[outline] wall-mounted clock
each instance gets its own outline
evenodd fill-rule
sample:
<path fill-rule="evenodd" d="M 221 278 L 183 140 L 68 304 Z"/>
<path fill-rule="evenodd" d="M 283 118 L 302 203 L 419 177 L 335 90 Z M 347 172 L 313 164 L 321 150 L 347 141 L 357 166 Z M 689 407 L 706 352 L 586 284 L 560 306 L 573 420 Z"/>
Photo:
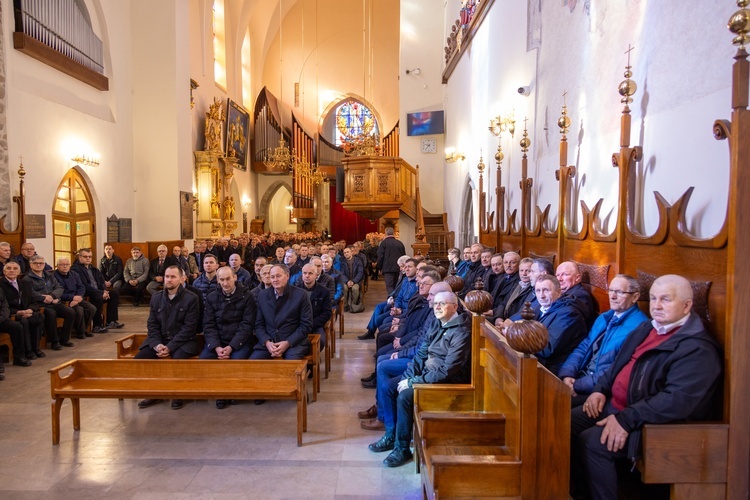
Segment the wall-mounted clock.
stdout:
<path fill-rule="evenodd" d="M 437 146 L 435 138 L 421 138 L 421 152 L 424 154 L 428 153 L 433 154 L 437 152 Z"/>

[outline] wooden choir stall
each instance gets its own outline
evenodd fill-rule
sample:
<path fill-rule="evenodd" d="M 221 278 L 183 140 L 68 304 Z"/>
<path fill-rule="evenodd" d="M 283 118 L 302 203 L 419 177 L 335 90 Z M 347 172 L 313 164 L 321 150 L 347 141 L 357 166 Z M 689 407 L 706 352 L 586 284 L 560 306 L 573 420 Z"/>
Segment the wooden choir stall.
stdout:
<path fill-rule="evenodd" d="M 581 201 L 582 217 L 578 229 L 573 228 L 576 168 L 567 164 L 567 134 L 570 122 L 565 105 L 558 124 L 561 129 L 558 218 L 554 226 L 549 208 L 532 207 L 531 190 L 534 181 L 527 176 L 527 153 L 531 142 L 525 130 L 521 145 L 523 153 L 520 184 L 521 216 L 504 210 L 507 187 L 501 186 L 499 173 L 496 191 L 496 221 L 486 205 L 480 168 L 480 240 L 484 245 L 534 258 L 543 257 L 554 262 L 577 261 L 585 283 L 599 303 L 601 312 L 609 309 L 606 291 L 609 281 L 620 272 L 636 277 L 641 285 L 640 306 L 648 314 L 649 287 L 656 277 L 667 274 L 681 274 L 691 282 L 694 292 L 693 310 L 704 319 L 723 350 L 723 393 L 716 399 L 716 420 L 709 422 L 644 426 L 642 458 L 637 465 L 644 483 L 669 483 L 672 499 L 748 499 L 750 471 L 750 406 L 747 396 L 749 378 L 750 272 L 741 251 L 750 247 L 750 232 L 742 226 L 750 217 L 750 120 L 748 93 L 750 66 L 744 46 L 750 24 L 745 0 L 728 25 L 738 47 L 732 73 L 731 120 L 716 120 L 712 131 L 717 140 L 727 140 L 730 151 L 729 197 L 726 218 L 717 235 L 701 239 L 689 233 L 686 212 L 694 187 L 689 188 L 673 205 L 655 191 L 659 222 L 654 234 L 643 234 L 635 224 L 637 179 L 635 165 L 643 156 L 642 148 L 631 144 L 630 104 L 636 91 L 629 65 L 619 89 L 622 99 L 620 149 L 612 155 L 612 166 L 620 171 L 616 221 L 612 233 L 602 231 L 601 200 L 591 208 Z M 459 497 L 568 498 L 569 478 L 570 395 L 563 383 L 530 357 L 511 349 L 506 338 L 481 316 L 473 316 L 472 383 L 463 385 L 415 385 L 415 444 L 425 497 Z"/>

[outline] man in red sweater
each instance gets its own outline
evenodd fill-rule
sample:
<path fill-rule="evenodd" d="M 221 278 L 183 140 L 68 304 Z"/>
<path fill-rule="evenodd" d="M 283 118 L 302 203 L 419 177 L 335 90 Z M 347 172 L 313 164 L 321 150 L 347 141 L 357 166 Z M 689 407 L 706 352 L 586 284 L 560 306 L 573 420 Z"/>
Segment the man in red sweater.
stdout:
<path fill-rule="evenodd" d="M 571 447 L 572 489 L 585 495 L 587 487 L 593 499 L 617 499 L 617 475 L 615 461 L 626 458 L 635 461 L 641 453 L 641 429 L 644 424 L 663 424 L 672 422 L 706 420 L 711 417 L 712 401 L 718 387 L 722 366 L 718 343 L 706 330 L 700 317 L 692 311 L 693 295 L 690 282 L 681 276 L 667 274 L 655 280 L 650 290 L 650 311 L 653 321 L 641 323 L 626 339 L 611 368 L 600 377 L 592 393 L 583 405 L 573 409 L 571 416 Z"/>

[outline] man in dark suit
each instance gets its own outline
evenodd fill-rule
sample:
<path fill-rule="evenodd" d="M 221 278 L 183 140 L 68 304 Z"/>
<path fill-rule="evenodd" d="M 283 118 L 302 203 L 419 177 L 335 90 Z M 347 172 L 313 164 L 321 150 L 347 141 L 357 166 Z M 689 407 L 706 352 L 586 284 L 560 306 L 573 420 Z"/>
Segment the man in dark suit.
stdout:
<path fill-rule="evenodd" d="M 170 266 L 175 265 L 179 266 L 179 264 L 173 256 L 168 256 L 168 248 L 164 245 L 160 245 L 157 249 L 157 254 L 158 256 L 151 261 L 149 269 L 149 283 L 146 288 L 146 289 L 152 297 L 163 287 L 164 277 L 165 270 Z"/>
<path fill-rule="evenodd" d="M 567 261 L 560 264 L 557 268 L 555 275 L 560 283 L 561 292 L 564 296 L 573 298 L 575 306 L 577 307 L 586 321 L 587 330 L 590 330 L 599 313 L 598 303 L 591 294 L 581 283 L 582 276 L 578 267 L 573 261 Z"/>
<path fill-rule="evenodd" d="M 397 262 L 400 257 L 406 254 L 404 244 L 394 237 L 394 229 L 388 226 L 385 230 L 385 237 L 380 244 L 377 251 L 377 269 L 382 272 L 386 286 L 387 293 L 389 294 L 394 290 L 401 271 L 400 267 Z"/>
<path fill-rule="evenodd" d="M 518 269 L 518 273 L 519 279 L 516 281 L 515 286 L 506 299 L 502 310 L 494 310 L 495 320 L 508 318 L 517 313 L 522 309 L 524 303 L 534 296 L 533 283 L 531 283 L 531 272 L 534 261 L 528 257 L 521 260 Z"/>
<path fill-rule="evenodd" d="M 194 257 L 198 269 L 198 273 L 202 272 L 203 268 L 203 258 L 205 254 L 205 250 L 206 244 L 200 241 L 196 241 L 194 246 L 194 250 L 190 255 Z"/>
<path fill-rule="evenodd" d="M 316 334 L 320 334 L 320 349 L 323 350 L 326 344 L 326 336 L 325 325 L 332 316 L 331 299 L 331 294 L 328 288 L 321 284 L 317 283 L 317 270 L 314 264 L 310 263 L 303 266 L 301 274 L 301 281 L 299 288 L 307 292 L 312 308 L 312 328 L 311 333 Z"/>
<path fill-rule="evenodd" d="M 39 342 L 44 317 L 37 306 L 33 304 L 31 283 L 17 280 L 20 273 L 20 267 L 16 261 L 8 261 L 3 268 L 3 276 L 0 280 L 0 332 L 6 333 L 10 335 L 13 348 L 14 364 L 25 367 L 31 365 L 31 360 L 45 357 L 45 353 L 39 349 Z M 9 319 L 12 314 L 16 316 L 15 321 Z"/>
<path fill-rule="evenodd" d="M 175 265 L 171 265 L 164 270 L 164 289 L 153 296 L 150 305 L 150 311 L 147 323 L 148 336 L 139 349 L 135 359 L 186 359 L 198 354 L 199 350 L 195 335 L 199 316 L 199 306 L 198 297 L 182 286 L 183 276 L 181 269 Z M 162 401 L 154 399 L 146 399 L 138 403 L 139 408 L 146 408 Z M 180 409 L 183 405 L 182 400 L 172 400 L 172 409 Z"/>
<path fill-rule="evenodd" d="M 295 359 L 301 359 L 309 353 L 311 348 L 307 335 L 312 331 L 312 307 L 306 292 L 288 284 L 289 278 L 289 270 L 284 264 L 276 264 L 271 269 L 270 279 L 271 287 L 260 291 L 257 300 L 256 331 L 258 342 L 249 359 L 268 359 L 272 358 Z"/>
<path fill-rule="evenodd" d="M 104 333 L 109 329 L 119 329 L 125 325 L 119 322 L 119 292 L 116 290 L 107 290 L 106 283 L 104 277 L 99 270 L 91 264 L 92 260 L 92 252 L 90 248 L 83 248 L 79 250 L 77 262 L 73 265 L 72 270 L 78 273 L 85 288 L 85 295 L 96 308 L 93 318 L 94 333 Z M 107 305 L 107 319 L 108 323 L 104 324 L 102 313 L 105 301 Z"/>

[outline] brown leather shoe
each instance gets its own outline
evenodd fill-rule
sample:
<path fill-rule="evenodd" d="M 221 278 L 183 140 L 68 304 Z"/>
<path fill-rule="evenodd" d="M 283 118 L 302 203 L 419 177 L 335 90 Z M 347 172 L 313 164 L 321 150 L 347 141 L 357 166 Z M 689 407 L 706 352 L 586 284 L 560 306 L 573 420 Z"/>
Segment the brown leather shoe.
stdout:
<path fill-rule="evenodd" d="M 368 420 L 362 421 L 360 424 L 362 429 L 368 430 L 379 431 L 384 431 L 385 429 L 384 423 L 375 418 Z"/>
<path fill-rule="evenodd" d="M 368 410 L 358 412 L 357 416 L 361 419 L 373 419 L 377 417 L 377 407 L 378 406 L 374 405 L 367 409 Z"/>

